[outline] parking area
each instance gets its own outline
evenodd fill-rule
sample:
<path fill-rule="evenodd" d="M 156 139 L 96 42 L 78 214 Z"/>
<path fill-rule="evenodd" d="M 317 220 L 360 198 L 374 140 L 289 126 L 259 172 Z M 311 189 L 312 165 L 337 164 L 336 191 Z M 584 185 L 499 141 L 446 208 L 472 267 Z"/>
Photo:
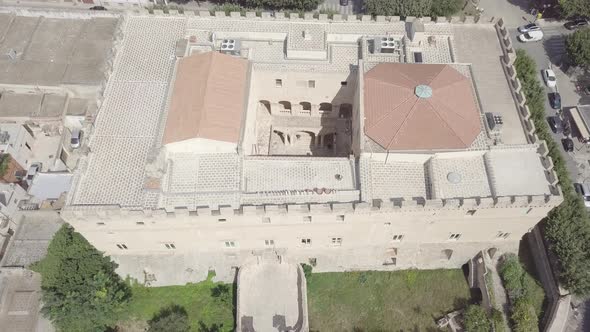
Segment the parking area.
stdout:
<path fill-rule="evenodd" d="M 573 149 L 567 152 L 562 143 L 558 144 L 566 162 L 567 168 L 573 181 L 583 183 L 590 183 L 590 145 L 579 140 L 579 135 L 567 109 L 584 102 L 583 92 L 579 91 L 578 84 L 579 76 L 569 68 L 566 63 L 565 38 L 569 34 L 573 32 L 565 28 L 562 22 L 538 22 L 543 32 L 543 39 L 538 42 L 524 43 L 517 41 L 518 32 L 517 27 L 513 27 L 511 31 L 513 42 L 516 48 L 524 49 L 536 62 L 540 80 L 543 82 L 546 94 L 545 103 L 546 118 L 558 116 L 565 122 L 569 121 L 573 132 L 567 136 L 571 138 L 573 143 Z M 556 87 L 547 86 L 541 72 L 548 68 L 552 69 L 556 78 Z M 559 92 L 561 100 L 561 109 L 557 110 L 550 105 L 549 93 Z M 552 132 L 554 140 L 559 143 L 566 137 L 562 131 Z"/>

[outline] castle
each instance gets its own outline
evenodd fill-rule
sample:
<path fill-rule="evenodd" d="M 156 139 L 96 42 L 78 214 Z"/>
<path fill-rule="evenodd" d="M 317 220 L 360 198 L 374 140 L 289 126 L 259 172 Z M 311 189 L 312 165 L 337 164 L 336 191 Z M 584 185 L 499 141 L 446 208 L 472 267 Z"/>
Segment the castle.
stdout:
<path fill-rule="evenodd" d="M 212 269 L 219 280 L 234 281 L 236 269 L 254 257 L 276 256 L 312 265 L 316 271 L 458 268 L 482 250 L 517 252 L 520 239 L 563 200 L 546 144 L 537 138 L 514 68 L 515 53 L 501 20 L 438 20 L 391 17 L 341 17 L 257 14 L 161 13 L 138 12 L 121 17 L 113 59 L 96 120 L 90 127 L 89 154 L 81 159 L 62 216 L 95 246 L 119 263 L 118 273 L 156 286 L 202 281 Z"/>

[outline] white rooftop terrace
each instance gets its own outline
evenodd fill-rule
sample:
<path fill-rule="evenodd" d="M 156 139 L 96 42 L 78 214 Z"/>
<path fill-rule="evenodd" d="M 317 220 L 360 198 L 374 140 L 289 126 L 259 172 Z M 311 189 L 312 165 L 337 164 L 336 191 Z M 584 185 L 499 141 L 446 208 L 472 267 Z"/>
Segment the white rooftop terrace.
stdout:
<path fill-rule="evenodd" d="M 439 153 L 431 154 L 374 154 L 366 153 L 361 155 L 359 170 L 363 202 L 378 199 L 386 201 L 396 198 L 413 199 L 413 198 L 438 199 L 540 195 L 551 195 L 550 186 L 535 145 L 503 149 L 494 148 L 490 150 Z"/>

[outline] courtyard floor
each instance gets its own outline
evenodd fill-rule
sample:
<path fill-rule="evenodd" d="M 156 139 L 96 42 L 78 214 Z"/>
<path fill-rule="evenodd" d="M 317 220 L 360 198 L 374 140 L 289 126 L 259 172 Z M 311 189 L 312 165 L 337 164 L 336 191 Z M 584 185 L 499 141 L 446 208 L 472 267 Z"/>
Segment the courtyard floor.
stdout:
<path fill-rule="evenodd" d="M 450 311 L 463 308 L 470 299 L 470 290 L 461 270 L 408 270 L 396 272 L 371 272 L 325 273 L 312 274 L 308 281 L 308 297 L 310 332 L 334 331 L 437 331 L 435 321 Z"/>

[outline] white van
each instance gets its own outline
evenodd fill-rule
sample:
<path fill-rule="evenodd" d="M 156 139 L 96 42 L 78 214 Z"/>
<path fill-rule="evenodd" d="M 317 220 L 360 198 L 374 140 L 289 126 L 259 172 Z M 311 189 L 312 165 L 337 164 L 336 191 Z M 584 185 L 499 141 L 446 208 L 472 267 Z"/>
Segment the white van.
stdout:
<path fill-rule="evenodd" d="M 526 42 L 539 41 L 543 39 L 543 33 L 540 29 L 535 31 L 529 31 L 525 33 L 521 34 L 517 37 L 519 41 L 523 42 L 524 43 Z"/>

